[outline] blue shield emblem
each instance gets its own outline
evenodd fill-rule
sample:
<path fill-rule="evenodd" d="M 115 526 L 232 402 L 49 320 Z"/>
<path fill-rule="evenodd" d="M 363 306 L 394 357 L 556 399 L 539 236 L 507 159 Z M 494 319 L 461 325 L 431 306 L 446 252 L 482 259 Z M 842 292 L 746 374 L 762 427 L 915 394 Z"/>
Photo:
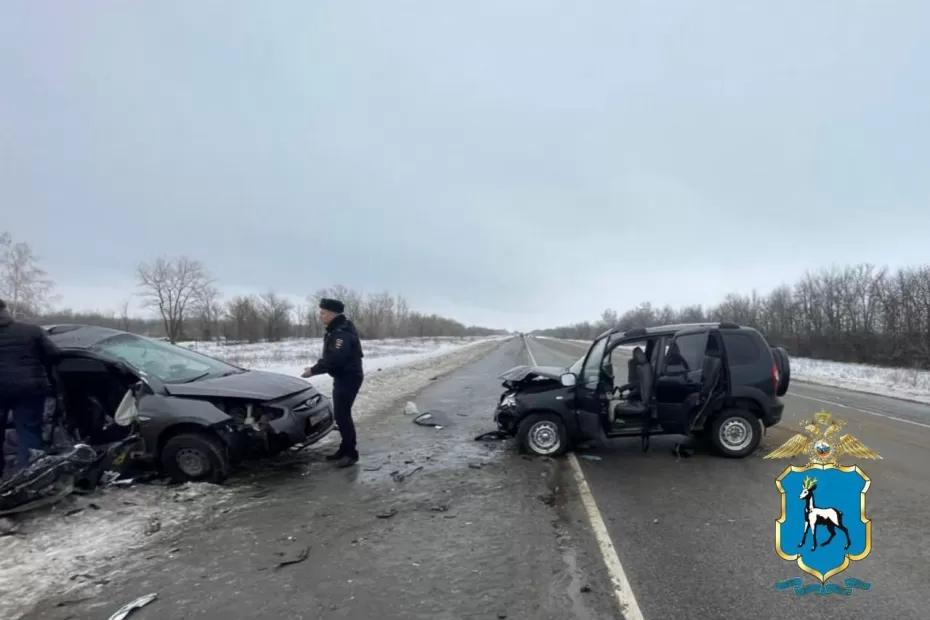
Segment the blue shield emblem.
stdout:
<path fill-rule="evenodd" d="M 783 560 L 796 561 L 800 569 L 816 578 L 822 583 L 847 569 L 853 560 L 863 560 L 871 551 L 871 522 L 866 516 L 866 494 L 870 486 L 870 479 L 859 467 L 812 463 L 804 467 L 790 466 L 776 479 L 776 485 L 781 496 L 781 516 L 776 522 L 776 552 Z"/>

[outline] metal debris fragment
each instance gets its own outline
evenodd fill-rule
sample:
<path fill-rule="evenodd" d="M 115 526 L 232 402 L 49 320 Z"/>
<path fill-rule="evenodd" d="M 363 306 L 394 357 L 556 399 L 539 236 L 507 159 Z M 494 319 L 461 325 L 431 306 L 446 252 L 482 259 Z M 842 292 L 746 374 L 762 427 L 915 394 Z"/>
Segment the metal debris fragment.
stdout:
<path fill-rule="evenodd" d="M 121 608 L 108 619 L 110 620 L 123 620 L 129 616 L 132 612 L 149 604 L 157 598 L 157 593 L 153 593 L 140 597 L 129 603 Z"/>
<path fill-rule="evenodd" d="M 285 566 L 296 564 L 304 561 L 309 557 L 310 546 L 307 546 L 301 550 L 296 557 L 287 559 L 281 561 L 276 565 L 275 570 L 277 570 Z"/>

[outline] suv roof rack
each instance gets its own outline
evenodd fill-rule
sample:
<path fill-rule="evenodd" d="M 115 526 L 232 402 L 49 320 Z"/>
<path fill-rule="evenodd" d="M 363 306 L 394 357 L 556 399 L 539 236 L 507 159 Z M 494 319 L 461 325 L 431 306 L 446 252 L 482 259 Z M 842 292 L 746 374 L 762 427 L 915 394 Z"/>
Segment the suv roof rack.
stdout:
<path fill-rule="evenodd" d="M 740 327 L 738 324 L 730 322 L 722 322 L 718 325 L 720 329 L 739 329 Z"/>

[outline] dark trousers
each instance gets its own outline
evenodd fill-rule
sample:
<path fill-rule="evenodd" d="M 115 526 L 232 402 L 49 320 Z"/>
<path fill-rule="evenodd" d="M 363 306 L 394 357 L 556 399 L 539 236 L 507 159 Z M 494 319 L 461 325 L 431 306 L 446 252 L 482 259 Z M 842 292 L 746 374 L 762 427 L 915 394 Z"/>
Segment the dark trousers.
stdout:
<path fill-rule="evenodd" d="M 334 378 L 333 393 L 333 401 L 334 417 L 341 436 L 341 441 L 339 452 L 345 455 L 358 457 L 356 438 L 356 433 L 351 410 L 363 380 L 363 377 L 353 377 L 343 378 Z"/>
<path fill-rule="evenodd" d="M 27 396 L 11 398 L 0 398 L 0 473 L 2 473 L 5 462 L 3 447 L 6 433 L 7 417 L 11 411 L 17 437 L 18 455 L 18 467 L 25 467 L 29 462 L 30 450 L 39 450 L 43 449 L 42 432 L 43 415 L 45 408 L 46 396 Z"/>

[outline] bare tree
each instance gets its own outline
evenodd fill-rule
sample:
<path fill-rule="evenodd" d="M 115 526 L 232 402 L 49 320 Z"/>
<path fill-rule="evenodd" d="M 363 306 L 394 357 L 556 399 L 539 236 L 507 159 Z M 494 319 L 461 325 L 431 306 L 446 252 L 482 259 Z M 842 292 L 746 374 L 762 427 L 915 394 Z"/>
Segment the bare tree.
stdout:
<path fill-rule="evenodd" d="M 192 310 L 200 328 L 200 339 L 205 340 L 213 340 L 219 333 L 219 323 L 222 317 L 223 309 L 220 299 L 220 291 L 210 284 L 206 284 L 195 292 L 192 306 Z"/>
<path fill-rule="evenodd" d="M 120 311 L 119 322 L 120 328 L 124 331 L 129 331 L 130 329 L 131 323 L 129 315 L 129 310 L 130 300 L 124 300 L 120 306 Z"/>
<path fill-rule="evenodd" d="M 227 315 L 234 340 L 241 341 L 255 342 L 260 339 L 262 330 L 262 322 L 257 301 L 253 296 L 238 296 L 229 301 L 227 305 Z"/>
<path fill-rule="evenodd" d="M 272 291 L 261 295 L 260 302 L 260 314 L 265 323 L 266 337 L 269 341 L 278 341 L 287 335 L 290 328 L 293 305 L 290 301 Z"/>
<path fill-rule="evenodd" d="M 53 283 L 48 277 L 46 272 L 39 266 L 39 260 L 28 243 L 14 241 L 9 233 L 0 233 L 0 298 L 5 299 L 14 317 L 26 314 L 37 314 L 48 309 L 52 299 Z"/>
<path fill-rule="evenodd" d="M 163 321 L 167 337 L 174 343 L 182 336 L 185 318 L 198 295 L 205 288 L 211 285 L 212 281 L 202 264 L 198 261 L 185 257 L 180 257 L 175 259 L 159 258 L 152 263 L 143 263 L 138 268 L 138 279 L 146 304 L 157 309 Z"/>

